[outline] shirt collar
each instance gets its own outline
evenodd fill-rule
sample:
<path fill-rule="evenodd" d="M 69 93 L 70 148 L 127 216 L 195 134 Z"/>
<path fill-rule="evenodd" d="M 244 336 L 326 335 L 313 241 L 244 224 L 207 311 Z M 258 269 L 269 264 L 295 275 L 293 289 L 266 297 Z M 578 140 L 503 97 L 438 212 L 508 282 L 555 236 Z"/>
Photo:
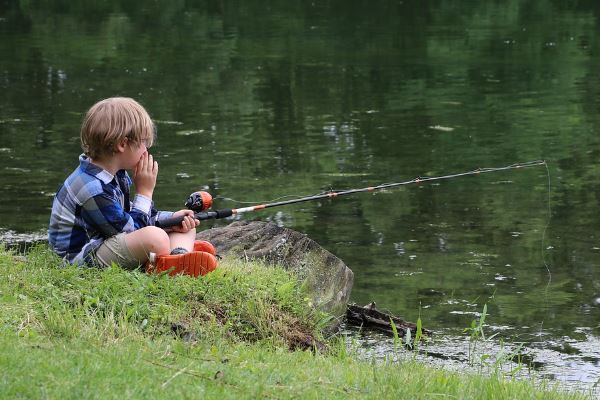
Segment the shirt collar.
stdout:
<path fill-rule="evenodd" d="M 80 166 L 81 170 L 86 173 L 95 177 L 102 181 L 105 185 L 109 183 L 114 180 L 114 176 L 104 169 L 90 162 L 90 160 L 88 156 L 84 154 L 79 155 Z"/>

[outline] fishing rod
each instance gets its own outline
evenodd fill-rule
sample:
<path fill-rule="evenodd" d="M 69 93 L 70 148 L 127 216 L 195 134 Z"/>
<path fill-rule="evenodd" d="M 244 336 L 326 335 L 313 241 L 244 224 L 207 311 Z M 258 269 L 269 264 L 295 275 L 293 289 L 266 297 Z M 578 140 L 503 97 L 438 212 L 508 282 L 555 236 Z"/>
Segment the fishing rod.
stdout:
<path fill-rule="evenodd" d="M 411 180 L 401 182 L 389 183 L 385 183 L 375 186 L 337 191 L 330 191 L 322 193 L 283 201 L 261 204 L 240 208 L 214 210 L 212 211 L 208 210 L 212 205 L 212 197 L 209 193 L 202 191 L 192 193 L 189 197 L 185 204 L 186 208 L 193 210 L 195 219 L 202 220 L 227 218 L 233 215 L 287 205 L 310 201 L 337 197 L 364 192 L 370 192 L 407 185 L 434 181 L 451 179 L 466 176 L 516 169 L 527 168 L 537 166 L 546 165 L 545 160 L 536 160 L 532 161 L 517 163 L 502 167 L 490 168 L 479 168 L 474 170 L 440 176 L 428 177 L 417 177 Z M 180 225 L 185 217 L 181 216 L 161 220 L 156 222 L 156 226 L 163 228 Z"/>

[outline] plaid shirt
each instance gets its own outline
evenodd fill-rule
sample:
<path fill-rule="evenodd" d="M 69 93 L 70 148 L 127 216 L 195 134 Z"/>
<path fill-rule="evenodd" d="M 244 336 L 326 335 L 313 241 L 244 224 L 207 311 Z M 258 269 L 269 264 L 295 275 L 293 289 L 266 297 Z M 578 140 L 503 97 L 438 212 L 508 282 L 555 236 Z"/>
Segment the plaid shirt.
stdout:
<path fill-rule="evenodd" d="M 172 217 L 172 212 L 159 212 L 154 209 L 152 201 L 145 196 L 137 195 L 131 204 L 129 199 L 131 179 L 125 170 L 121 170 L 114 176 L 100 167 L 90 162 L 88 157 L 82 154 L 79 158 L 80 165 L 61 185 L 54 198 L 48 233 L 50 246 L 58 255 L 70 263 L 94 265 L 93 258 L 97 249 L 107 238 L 123 232 L 128 233 L 149 225 L 154 225 L 155 220 Z"/>

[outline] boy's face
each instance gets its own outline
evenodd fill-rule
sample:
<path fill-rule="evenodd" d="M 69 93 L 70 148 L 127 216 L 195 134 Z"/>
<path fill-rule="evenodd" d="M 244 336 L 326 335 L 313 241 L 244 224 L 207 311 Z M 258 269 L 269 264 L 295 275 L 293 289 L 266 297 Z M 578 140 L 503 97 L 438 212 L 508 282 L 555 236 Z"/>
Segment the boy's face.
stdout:
<path fill-rule="evenodd" d="M 137 143 L 127 140 L 127 143 L 125 147 L 124 156 L 127 165 L 124 169 L 134 169 L 140 160 L 142 156 L 147 153 L 148 149 L 144 141 Z"/>

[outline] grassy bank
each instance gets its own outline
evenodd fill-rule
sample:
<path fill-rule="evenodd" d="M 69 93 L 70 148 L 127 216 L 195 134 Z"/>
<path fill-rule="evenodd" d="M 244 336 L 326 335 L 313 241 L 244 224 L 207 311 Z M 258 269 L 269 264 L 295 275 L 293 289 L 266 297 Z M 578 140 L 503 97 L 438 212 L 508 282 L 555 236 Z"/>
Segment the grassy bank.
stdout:
<path fill-rule="evenodd" d="M 217 271 L 201 279 L 147 275 L 113 268 L 102 271 L 59 267 L 60 262 L 43 248 L 37 248 L 23 261 L 0 249 L 0 398 L 397 398 L 576 399 L 584 396 L 536 388 L 529 382 L 511 382 L 499 376 L 467 376 L 432 369 L 414 362 L 392 363 L 374 363 L 362 361 L 346 351 L 343 342 L 329 341 L 327 350 L 313 351 L 300 350 L 325 340 L 318 333 L 328 318 L 308 307 L 308 300 L 295 280 L 283 270 L 240 261 L 224 260 Z"/>

